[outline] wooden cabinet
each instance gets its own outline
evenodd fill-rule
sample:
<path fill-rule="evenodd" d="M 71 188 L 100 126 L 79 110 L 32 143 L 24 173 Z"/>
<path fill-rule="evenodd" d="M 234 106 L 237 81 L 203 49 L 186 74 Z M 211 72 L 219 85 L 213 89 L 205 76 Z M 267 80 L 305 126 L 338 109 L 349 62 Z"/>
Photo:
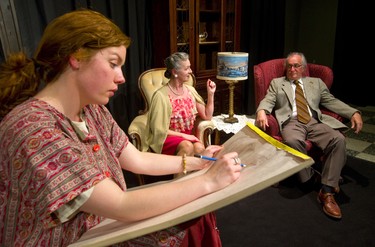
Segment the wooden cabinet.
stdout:
<path fill-rule="evenodd" d="M 240 51 L 240 26 L 241 0 L 169 0 L 169 40 L 164 40 L 163 45 L 168 42 L 170 54 L 177 51 L 189 53 L 190 60 L 193 72 L 197 79 L 197 91 L 205 98 L 207 97 L 206 86 L 206 81 L 209 78 L 217 82 L 218 87 L 215 96 L 215 114 L 228 113 L 228 106 L 229 96 L 228 85 L 223 81 L 216 79 L 217 56 L 217 52 L 223 52 Z M 235 93 L 234 106 L 235 104 L 235 114 L 237 109 L 242 107 L 242 92 L 240 89 L 240 83 L 238 83 L 238 89 Z M 160 32 L 154 35 L 159 40 L 158 45 L 153 49 L 165 49 L 162 45 L 162 40 Z M 161 54 L 162 50 L 156 51 Z"/>

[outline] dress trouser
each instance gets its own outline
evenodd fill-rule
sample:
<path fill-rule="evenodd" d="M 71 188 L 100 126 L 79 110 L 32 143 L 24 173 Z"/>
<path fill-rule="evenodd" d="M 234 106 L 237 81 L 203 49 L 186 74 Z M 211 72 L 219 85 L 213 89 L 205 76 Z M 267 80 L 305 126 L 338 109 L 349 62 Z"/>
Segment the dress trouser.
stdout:
<path fill-rule="evenodd" d="M 301 123 L 295 118 L 292 119 L 284 125 L 281 132 L 283 139 L 287 145 L 301 152 L 306 154 L 305 140 L 308 139 L 323 151 L 324 155 L 321 178 L 321 183 L 333 187 L 339 187 L 340 174 L 346 162 L 346 147 L 345 136 L 340 131 L 333 129 L 327 125 L 319 122 L 315 119 L 311 118 L 310 122 L 306 124 Z M 304 169 L 298 173 L 299 178 L 302 183 L 308 181 L 312 176 L 314 172 L 311 167 Z"/>

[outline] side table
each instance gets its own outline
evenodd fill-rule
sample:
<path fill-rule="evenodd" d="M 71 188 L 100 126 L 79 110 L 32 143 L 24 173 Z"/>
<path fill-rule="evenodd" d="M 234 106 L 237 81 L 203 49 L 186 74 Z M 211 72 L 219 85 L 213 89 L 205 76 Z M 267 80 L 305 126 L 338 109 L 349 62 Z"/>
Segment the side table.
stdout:
<path fill-rule="evenodd" d="M 212 121 L 215 126 L 215 144 L 218 145 L 220 144 L 220 131 L 222 131 L 226 133 L 227 134 L 235 134 L 239 131 L 250 121 L 253 125 L 255 121 L 254 116 L 242 115 L 233 115 L 238 119 L 238 123 L 226 123 L 224 122 L 224 118 L 228 117 L 228 114 L 220 114 L 222 115 L 213 116 Z"/>

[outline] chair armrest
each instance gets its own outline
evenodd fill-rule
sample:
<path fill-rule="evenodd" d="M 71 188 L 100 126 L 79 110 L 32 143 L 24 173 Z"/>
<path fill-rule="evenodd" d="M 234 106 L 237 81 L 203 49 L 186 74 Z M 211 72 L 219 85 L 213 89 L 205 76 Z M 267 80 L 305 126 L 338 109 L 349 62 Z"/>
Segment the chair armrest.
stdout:
<path fill-rule="evenodd" d="M 142 151 L 142 145 L 145 141 L 145 137 L 144 134 L 146 129 L 147 119 L 147 114 L 136 116 L 129 126 L 128 131 L 129 137 L 134 146 L 139 150 Z"/>
<path fill-rule="evenodd" d="M 279 137 L 281 136 L 279 126 L 277 121 L 275 117 L 271 114 L 267 114 L 267 117 L 269 126 L 270 127 L 266 128 L 265 133 L 266 133 L 271 136 L 274 137 L 278 136 Z"/>
<path fill-rule="evenodd" d="M 211 145 L 211 133 L 212 135 L 214 128 L 215 130 L 215 126 L 211 120 L 203 120 L 199 118 L 197 118 L 195 122 L 195 128 L 194 126 L 195 132 L 195 136 L 199 138 L 204 145 L 206 147 L 210 145 Z"/>

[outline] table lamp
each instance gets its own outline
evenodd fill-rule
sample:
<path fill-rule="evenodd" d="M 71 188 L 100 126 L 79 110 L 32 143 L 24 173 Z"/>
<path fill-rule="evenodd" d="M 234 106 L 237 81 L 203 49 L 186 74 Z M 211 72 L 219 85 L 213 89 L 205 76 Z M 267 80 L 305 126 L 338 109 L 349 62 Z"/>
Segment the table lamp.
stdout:
<path fill-rule="evenodd" d="M 228 85 L 229 91 L 229 116 L 223 120 L 227 123 L 237 123 L 238 119 L 234 117 L 234 111 L 233 107 L 234 93 L 235 84 L 242 80 L 246 80 L 248 77 L 248 53 L 242 52 L 218 52 L 217 59 L 217 79 L 221 80 L 225 80 Z"/>

